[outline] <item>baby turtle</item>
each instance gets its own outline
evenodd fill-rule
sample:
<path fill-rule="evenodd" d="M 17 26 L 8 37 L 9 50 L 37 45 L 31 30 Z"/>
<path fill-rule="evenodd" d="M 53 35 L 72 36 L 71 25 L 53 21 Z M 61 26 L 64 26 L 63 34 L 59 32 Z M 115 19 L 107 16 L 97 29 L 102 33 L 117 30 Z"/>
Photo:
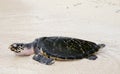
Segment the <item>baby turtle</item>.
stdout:
<path fill-rule="evenodd" d="M 13 51 L 18 55 L 27 55 L 36 54 L 33 57 L 33 59 L 39 62 L 44 64 L 49 65 L 53 64 L 55 61 L 56 60 L 70 60 L 79 59 L 86 58 L 90 60 L 95 60 L 97 57 L 94 53 L 98 51 L 101 48 L 105 47 L 105 44 L 97 44 L 93 42 L 79 39 L 75 38 L 65 37 L 40 37 L 42 38 L 35 39 L 33 42 L 29 43 L 15 43 L 11 45 L 10 46 L 11 51 Z"/>

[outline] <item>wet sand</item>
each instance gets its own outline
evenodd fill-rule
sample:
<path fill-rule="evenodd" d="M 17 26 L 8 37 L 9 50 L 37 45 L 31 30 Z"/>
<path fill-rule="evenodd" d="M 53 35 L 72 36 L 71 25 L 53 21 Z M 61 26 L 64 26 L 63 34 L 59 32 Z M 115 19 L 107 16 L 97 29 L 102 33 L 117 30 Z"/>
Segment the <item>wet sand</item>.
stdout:
<path fill-rule="evenodd" d="M 0 0 L 0 59 L 0 74 L 120 74 L 120 19 L 120 1 L 118 0 L 79 0 L 71 0 L 67 1 L 63 0 L 58 1 L 54 0 L 49 0 L 51 1 L 45 0 Z M 73 61 L 56 61 L 54 65 L 49 66 L 41 64 L 31 59 L 33 55 L 27 57 L 23 57 L 15 56 L 8 48 L 10 44 L 17 42 L 25 42 L 25 43 L 33 41 L 36 38 L 41 37 L 43 36 L 65 36 L 78 38 L 92 41 L 98 43 L 102 43 L 106 44 L 106 47 L 102 49 L 97 53 L 98 59 L 94 61 L 93 61 L 86 59 L 79 60 Z"/>

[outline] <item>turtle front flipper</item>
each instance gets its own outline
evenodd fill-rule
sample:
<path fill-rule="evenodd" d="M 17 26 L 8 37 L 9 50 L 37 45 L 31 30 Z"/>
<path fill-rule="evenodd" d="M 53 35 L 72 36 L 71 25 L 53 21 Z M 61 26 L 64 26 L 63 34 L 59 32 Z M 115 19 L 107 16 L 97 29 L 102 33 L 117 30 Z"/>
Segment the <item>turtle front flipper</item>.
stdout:
<path fill-rule="evenodd" d="M 40 54 L 37 54 L 33 56 L 33 58 L 34 60 L 47 65 L 51 65 L 56 61 L 54 59 L 48 58 Z"/>
<path fill-rule="evenodd" d="M 97 56 L 95 55 L 91 55 L 87 57 L 87 59 L 92 60 L 96 60 L 97 58 Z"/>

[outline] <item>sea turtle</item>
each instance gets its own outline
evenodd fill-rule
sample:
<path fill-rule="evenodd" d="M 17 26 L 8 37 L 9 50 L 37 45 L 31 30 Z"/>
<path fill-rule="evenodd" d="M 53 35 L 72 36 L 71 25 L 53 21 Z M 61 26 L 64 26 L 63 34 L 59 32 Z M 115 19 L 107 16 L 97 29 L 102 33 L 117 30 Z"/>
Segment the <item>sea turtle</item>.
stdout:
<path fill-rule="evenodd" d="M 10 46 L 11 51 L 13 51 L 18 55 L 27 55 L 36 54 L 33 57 L 33 59 L 39 62 L 44 64 L 49 65 L 53 64 L 55 61 L 56 60 L 70 60 L 79 59 L 86 58 L 90 60 L 94 60 L 98 57 L 95 55 L 95 51 L 96 52 L 101 48 L 105 47 L 105 44 L 97 44 L 93 42 L 80 39 L 68 37 L 57 37 L 53 36 L 51 37 L 41 37 L 37 39 L 36 38 L 33 42 L 29 43 L 14 43 L 11 45 Z"/>

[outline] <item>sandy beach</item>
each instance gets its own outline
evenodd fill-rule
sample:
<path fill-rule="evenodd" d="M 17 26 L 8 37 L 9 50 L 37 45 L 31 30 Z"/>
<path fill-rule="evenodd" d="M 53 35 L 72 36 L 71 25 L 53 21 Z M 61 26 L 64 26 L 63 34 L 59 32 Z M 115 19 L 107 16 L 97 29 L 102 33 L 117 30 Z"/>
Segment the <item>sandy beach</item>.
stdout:
<path fill-rule="evenodd" d="M 0 74 L 120 74 L 120 1 L 118 0 L 0 0 Z M 97 53 L 98 59 L 94 61 L 86 59 L 79 60 L 73 61 L 56 61 L 54 65 L 49 66 L 42 64 L 39 63 L 31 59 L 33 55 L 27 57 L 23 57 L 17 56 L 12 52 L 8 49 L 9 45 L 13 43 L 20 42 L 18 43 L 22 42 L 25 43 L 33 41 L 35 39 L 44 36 L 62 36 L 73 37 L 81 39 L 88 40 L 98 43 L 102 43 L 106 44 L 106 47 L 102 49 Z"/>

